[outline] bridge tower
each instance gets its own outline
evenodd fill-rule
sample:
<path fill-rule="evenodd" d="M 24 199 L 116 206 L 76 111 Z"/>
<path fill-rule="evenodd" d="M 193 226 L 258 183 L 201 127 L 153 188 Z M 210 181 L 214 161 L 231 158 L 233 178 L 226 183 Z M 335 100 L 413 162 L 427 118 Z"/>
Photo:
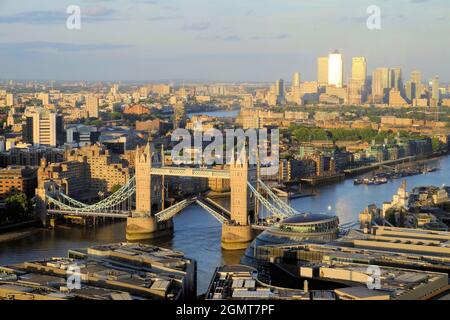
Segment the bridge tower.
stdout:
<path fill-rule="evenodd" d="M 47 166 L 47 162 L 45 158 L 40 159 L 40 166 L 38 169 L 38 184 L 35 190 L 36 197 L 35 198 L 35 212 L 36 216 L 40 218 L 43 225 L 46 225 L 48 221 L 48 206 L 47 195 L 52 196 L 60 191 L 60 187 L 56 182 L 41 177 L 45 177 L 44 171 Z M 54 224 L 54 218 L 50 218 L 50 222 Z"/>
<path fill-rule="evenodd" d="M 256 186 L 257 174 L 257 167 L 249 165 L 246 155 L 242 161 L 234 161 L 230 166 L 231 212 L 231 217 L 230 222 L 223 224 L 222 229 L 222 248 L 226 250 L 237 250 L 246 249 L 248 245 L 253 239 L 253 234 L 250 219 L 254 216 L 255 204 L 255 199 L 248 186 L 248 182 Z"/>
<path fill-rule="evenodd" d="M 137 148 L 135 158 L 136 199 L 136 209 L 132 216 L 127 219 L 127 223 L 126 234 L 127 240 L 140 240 L 149 239 L 166 235 L 171 234 L 173 230 L 173 223 L 171 219 L 160 223 L 159 224 L 153 214 L 159 212 L 161 208 L 162 198 L 160 184 L 161 186 L 161 177 L 152 175 L 151 173 L 154 160 L 155 153 L 152 144 L 148 143 L 144 148 Z"/>

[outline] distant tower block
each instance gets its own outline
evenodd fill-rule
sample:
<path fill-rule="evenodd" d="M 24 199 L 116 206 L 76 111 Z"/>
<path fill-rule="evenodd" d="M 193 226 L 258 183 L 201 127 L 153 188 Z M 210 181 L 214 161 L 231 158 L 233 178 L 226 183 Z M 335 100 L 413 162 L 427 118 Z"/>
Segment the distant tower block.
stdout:
<path fill-rule="evenodd" d="M 231 221 L 222 225 L 222 248 L 226 250 L 239 250 L 247 248 L 248 244 L 252 241 L 253 235 L 250 218 L 254 216 L 255 202 L 253 196 L 248 187 L 247 182 L 253 183 L 251 184 L 256 186 L 257 173 L 256 166 L 249 166 L 246 158 L 242 163 L 235 163 L 230 165 L 230 177 L 231 199 Z"/>
<path fill-rule="evenodd" d="M 154 161 L 153 156 L 155 153 L 149 142 L 144 149 L 140 148 L 136 150 L 135 166 L 136 190 L 136 210 L 132 217 L 127 218 L 127 223 L 126 234 L 127 240 L 141 240 L 154 238 L 171 234 L 173 230 L 173 223 L 171 219 L 164 222 L 158 223 L 153 215 L 161 210 L 161 177 L 151 175 L 151 169 Z"/>

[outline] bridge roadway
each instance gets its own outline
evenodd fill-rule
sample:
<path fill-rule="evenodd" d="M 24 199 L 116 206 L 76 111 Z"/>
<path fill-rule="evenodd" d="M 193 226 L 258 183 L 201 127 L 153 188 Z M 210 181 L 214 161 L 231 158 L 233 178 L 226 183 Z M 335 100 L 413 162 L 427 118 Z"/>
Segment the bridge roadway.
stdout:
<path fill-rule="evenodd" d="M 107 212 L 86 212 L 74 210 L 51 209 L 50 209 L 47 210 L 48 214 L 55 214 L 67 216 L 93 217 L 121 218 L 125 219 L 131 216 L 132 212 L 124 211 L 113 211 L 111 210 Z"/>
<path fill-rule="evenodd" d="M 223 223 L 229 220 L 229 213 L 227 217 L 227 211 L 223 214 L 210 207 L 214 204 L 203 202 L 196 197 L 184 200 L 175 204 L 174 205 L 159 212 L 154 215 L 159 222 L 167 220 L 171 218 L 179 213 L 194 202 L 198 204 L 222 223 Z M 48 209 L 46 213 L 51 214 L 67 216 L 88 217 L 96 217 L 119 218 L 124 219 L 131 217 L 147 216 L 149 214 L 141 214 L 133 211 L 117 210 L 108 210 L 95 212 L 91 211 L 83 211 L 83 208 L 73 208 L 72 210 L 66 209 Z"/>
<path fill-rule="evenodd" d="M 129 217 L 133 216 L 133 212 L 122 211 L 100 212 L 83 212 L 77 211 L 61 210 L 49 209 L 47 214 L 57 214 L 65 216 L 90 217 L 100 217 L 113 218 L 126 219 Z M 221 214 L 217 212 L 205 203 L 205 202 L 198 199 L 193 200 L 189 201 L 189 204 L 195 202 L 209 213 L 215 218 L 222 224 L 229 220 Z M 256 230 L 263 231 L 271 227 L 270 225 L 256 224 L 252 224 L 252 229 Z M 174 214 L 170 216 L 174 216 L 186 208 L 186 206 L 181 206 L 183 207 Z"/>
<path fill-rule="evenodd" d="M 166 166 L 162 167 L 151 167 L 151 175 L 170 176 L 187 177 L 210 178 L 215 178 L 230 179 L 230 175 L 229 171 L 225 170 L 212 169 L 206 168 L 201 168 L 179 167 L 169 167 Z"/>

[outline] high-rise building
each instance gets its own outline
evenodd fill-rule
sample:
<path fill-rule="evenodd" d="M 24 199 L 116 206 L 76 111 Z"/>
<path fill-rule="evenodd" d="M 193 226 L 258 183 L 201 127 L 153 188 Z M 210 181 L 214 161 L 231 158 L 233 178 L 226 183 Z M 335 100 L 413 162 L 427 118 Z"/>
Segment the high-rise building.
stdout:
<path fill-rule="evenodd" d="M 401 92 L 403 91 L 403 87 L 402 72 L 401 68 L 397 67 L 398 68 L 393 68 L 391 72 L 392 81 L 391 84 L 391 88 L 395 88 L 397 90 Z"/>
<path fill-rule="evenodd" d="M 14 95 L 11 93 L 7 93 L 6 96 L 6 106 L 8 107 L 12 107 L 14 104 Z"/>
<path fill-rule="evenodd" d="M 439 79 L 439 77 L 438 76 L 434 76 L 432 80 L 432 91 L 431 98 L 436 101 L 439 102 L 440 98 Z"/>
<path fill-rule="evenodd" d="M 372 78 L 372 98 L 374 103 L 383 103 L 387 101 L 388 97 L 389 90 L 392 86 L 392 82 L 391 71 L 389 68 L 378 68 L 374 70 Z"/>
<path fill-rule="evenodd" d="M 301 82 L 301 77 L 299 72 L 295 72 L 293 75 L 292 80 L 292 87 L 299 87 Z"/>
<path fill-rule="evenodd" d="M 365 57 L 354 57 L 352 60 L 352 80 L 355 81 L 359 81 L 365 84 L 367 75 L 367 62 Z"/>
<path fill-rule="evenodd" d="M 60 145 L 64 143 L 64 139 L 63 135 L 64 131 L 63 124 L 63 117 L 54 111 L 43 108 L 36 108 L 25 111 L 25 121 L 23 125 L 22 136 L 23 134 L 23 141 L 27 143 L 32 143 L 36 145 L 52 146 L 53 147 Z"/>
<path fill-rule="evenodd" d="M 355 80 L 351 79 L 349 82 L 348 89 L 348 103 L 352 105 L 358 105 L 364 102 L 362 101 L 365 100 L 364 87 L 363 82 L 360 80 Z"/>
<path fill-rule="evenodd" d="M 413 101 L 416 97 L 416 83 L 415 83 L 412 81 L 407 81 L 405 85 L 405 95 L 409 103 L 412 103 Z"/>
<path fill-rule="evenodd" d="M 292 84 L 290 96 L 290 101 L 291 101 L 295 103 L 300 104 L 301 102 L 300 87 L 301 89 L 301 77 L 299 72 L 297 72 L 293 74 L 292 80 Z"/>
<path fill-rule="evenodd" d="M 86 107 L 88 114 L 89 117 L 92 118 L 98 118 L 99 116 L 99 99 L 95 95 L 91 94 L 87 96 L 86 97 Z"/>
<path fill-rule="evenodd" d="M 285 91 L 284 86 L 284 80 L 282 79 L 280 79 L 276 81 L 275 89 L 275 93 L 277 96 L 278 101 L 283 100 L 284 98 Z"/>
<path fill-rule="evenodd" d="M 416 70 L 411 73 L 411 82 L 415 84 L 416 92 L 415 94 L 416 98 L 420 98 L 421 97 L 422 87 L 422 73 L 419 71 Z"/>
<path fill-rule="evenodd" d="M 351 104 L 360 104 L 365 101 L 366 91 L 367 67 L 367 60 L 363 57 L 353 57 L 352 60 L 352 77 L 349 82 L 348 89 L 348 102 Z"/>
<path fill-rule="evenodd" d="M 339 88 L 343 87 L 343 61 L 342 56 L 336 49 L 334 52 L 329 55 L 328 64 L 328 85 L 333 85 Z"/>
<path fill-rule="evenodd" d="M 319 57 L 318 60 L 318 66 L 317 73 L 318 71 L 317 80 L 319 86 L 326 86 L 328 83 L 328 72 L 329 62 L 328 57 Z"/>

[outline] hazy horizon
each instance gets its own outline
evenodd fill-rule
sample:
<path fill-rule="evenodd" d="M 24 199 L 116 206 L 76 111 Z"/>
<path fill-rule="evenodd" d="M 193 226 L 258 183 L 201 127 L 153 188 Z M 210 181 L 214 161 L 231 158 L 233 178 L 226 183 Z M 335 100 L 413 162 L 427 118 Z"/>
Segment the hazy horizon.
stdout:
<path fill-rule="evenodd" d="M 299 71 L 303 81 L 316 81 L 317 59 L 337 49 L 344 55 L 345 81 L 349 78 L 352 57 L 363 56 L 367 58 L 369 76 L 376 67 L 402 67 L 403 79 L 408 79 L 412 70 L 422 70 L 424 82 L 437 74 L 443 82 L 450 82 L 450 44 L 446 40 L 450 31 L 450 4 L 445 0 L 368 0 L 315 0 L 247 0 L 238 2 L 211 0 L 43 0 L 37 3 L 0 0 L 0 79 L 82 81 L 122 81 L 193 80 L 209 82 L 272 82 L 281 77 L 289 82 L 293 73 Z M 66 7 L 77 4 L 81 9 L 81 30 L 66 29 Z M 381 8 L 381 30 L 369 30 L 366 25 L 367 7 L 375 4 Z"/>

